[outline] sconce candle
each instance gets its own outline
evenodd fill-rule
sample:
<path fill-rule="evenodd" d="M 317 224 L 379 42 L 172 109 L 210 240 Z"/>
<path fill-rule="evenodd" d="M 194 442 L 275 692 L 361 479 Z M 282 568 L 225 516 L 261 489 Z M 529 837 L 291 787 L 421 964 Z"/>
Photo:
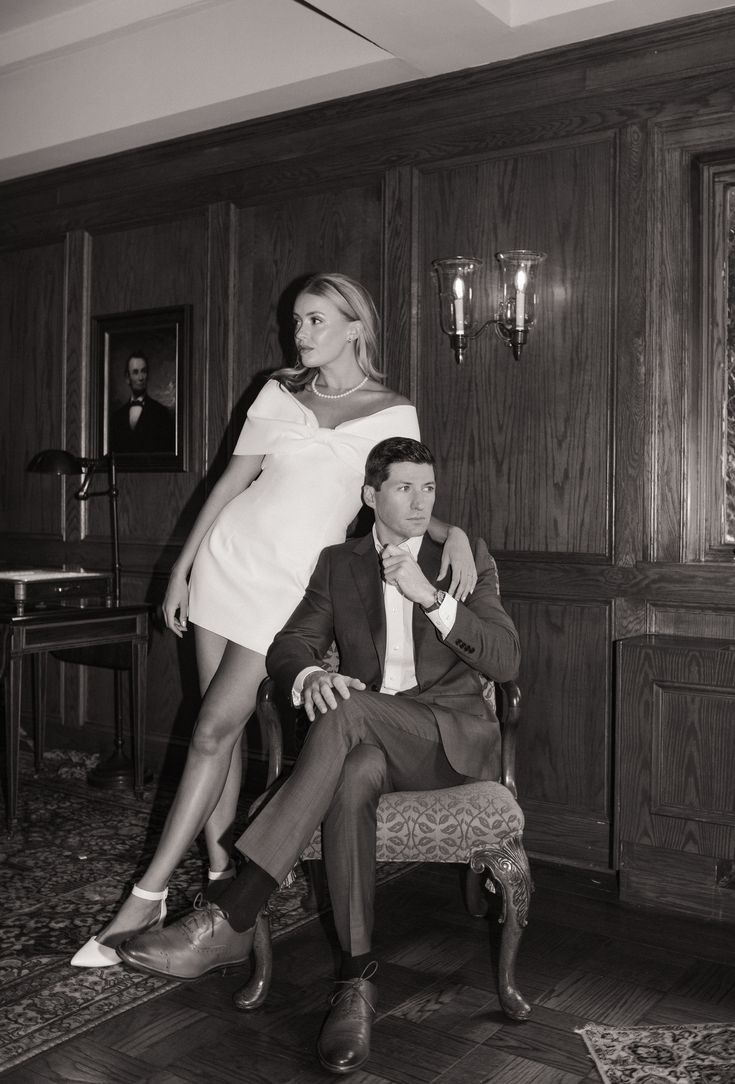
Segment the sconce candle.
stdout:
<path fill-rule="evenodd" d="M 454 299 L 454 310 L 455 330 L 456 334 L 460 335 L 464 334 L 465 323 L 464 310 L 464 283 L 461 276 L 457 276 L 454 281 L 453 285 Z"/>
<path fill-rule="evenodd" d="M 515 284 L 516 288 L 515 311 L 515 328 L 525 330 L 525 302 L 526 300 L 525 291 L 527 283 L 527 276 L 525 270 L 521 269 L 516 273 Z"/>

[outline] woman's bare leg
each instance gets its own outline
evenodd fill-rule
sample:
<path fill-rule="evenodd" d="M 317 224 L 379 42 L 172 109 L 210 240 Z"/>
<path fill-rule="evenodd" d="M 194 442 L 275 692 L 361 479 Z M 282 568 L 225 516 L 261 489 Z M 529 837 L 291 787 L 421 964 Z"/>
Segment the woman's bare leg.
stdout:
<path fill-rule="evenodd" d="M 182 778 L 155 853 L 145 873 L 137 882 L 140 887 L 149 891 L 159 891 L 165 888 L 172 874 L 218 804 L 230 772 L 234 747 L 255 707 L 257 690 L 265 675 L 265 656 L 228 641 L 219 665 L 207 689 L 193 733 Z M 112 944 L 122 932 L 141 928 L 155 916 L 160 904 L 129 895 L 113 920 L 98 936 L 99 942 Z"/>
<path fill-rule="evenodd" d="M 222 871 L 228 868 L 232 858 L 233 838 L 233 827 L 242 785 L 242 767 L 243 751 L 247 749 L 247 738 L 244 730 L 233 748 L 228 773 L 218 802 L 205 824 L 203 828 L 208 857 L 209 869 L 213 871 Z"/>
<path fill-rule="evenodd" d="M 243 756 L 247 750 L 247 736 L 245 730 L 234 746 L 227 778 L 218 803 L 204 826 L 204 833 L 210 870 L 221 871 L 227 869 L 231 860 L 233 840 L 233 825 L 241 789 Z M 197 662 L 201 694 L 203 698 L 221 662 L 227 642 L 226 638 L 195 625 L 194 627 Z"/>
<path fill-rule="evenodd" d="M 195 648 L 201 698 L 204 698 L 208 688 L 217 671 L 224 655 L 228 642 L 227 638 L 198 626 L 194 625 Z"/>

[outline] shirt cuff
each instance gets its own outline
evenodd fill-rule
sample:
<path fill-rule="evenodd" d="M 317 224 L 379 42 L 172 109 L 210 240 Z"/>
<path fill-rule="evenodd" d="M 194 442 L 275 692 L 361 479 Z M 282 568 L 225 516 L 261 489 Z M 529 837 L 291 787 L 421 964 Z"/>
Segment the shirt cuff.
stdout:
<path fill-rule="evenodd" d="M 303 704 L 303 687 L 305 679 L 312 672 L 322 671 L 323 667 L 313 666 L 309 666 L 299 672 L 293 684 L 291 692 L 293 707 L 301 707 Z"/>
<path fill-rule="evenodd" d="M 457 610 L 457 602 L 456 598 L 447 593 L 444 599 L 438 608 L 430 612 L 426 613 L 426 617 L 432 622 L 443 639 L 449 634 L 456 620 Z"/>

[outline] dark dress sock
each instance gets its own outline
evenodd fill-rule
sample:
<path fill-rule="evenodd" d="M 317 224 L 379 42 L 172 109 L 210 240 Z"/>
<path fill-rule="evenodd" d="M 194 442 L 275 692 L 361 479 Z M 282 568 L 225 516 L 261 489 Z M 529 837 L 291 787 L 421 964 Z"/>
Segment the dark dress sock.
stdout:
<path fill-rule="evenodd" d="M 354 956 L 342 951 L 339 979 L 342 981 L 347 981 L 351 979 L 360 978 L 368 965 L 376 960 L 371 952 Z"/>
<path fill-rule="evenodd" d="M 238 932 L 244 932 L 254 925 L 259 912 L 265 905 L 272 894 L 278 887 L 277 882 L 264 870 L 254 862 L 248 861 L 238 875 L 228 883 L 217 900 L 217 904 L 227 915 L 231 926 Z"/>

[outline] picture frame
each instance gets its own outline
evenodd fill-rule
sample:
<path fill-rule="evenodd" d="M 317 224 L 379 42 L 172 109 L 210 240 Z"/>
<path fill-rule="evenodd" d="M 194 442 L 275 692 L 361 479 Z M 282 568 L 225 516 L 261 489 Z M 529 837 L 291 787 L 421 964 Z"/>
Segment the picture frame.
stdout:
<path fill-rule="evenodd" d="M 90 419 L 91 454 L 96 457 L 113 453 L 118 469 L 126 471 L 182 472 L 189 469 L 190 426 L 190 389 L 191 305 L 178 306 L 97 316 L 93 317 Z"/>

